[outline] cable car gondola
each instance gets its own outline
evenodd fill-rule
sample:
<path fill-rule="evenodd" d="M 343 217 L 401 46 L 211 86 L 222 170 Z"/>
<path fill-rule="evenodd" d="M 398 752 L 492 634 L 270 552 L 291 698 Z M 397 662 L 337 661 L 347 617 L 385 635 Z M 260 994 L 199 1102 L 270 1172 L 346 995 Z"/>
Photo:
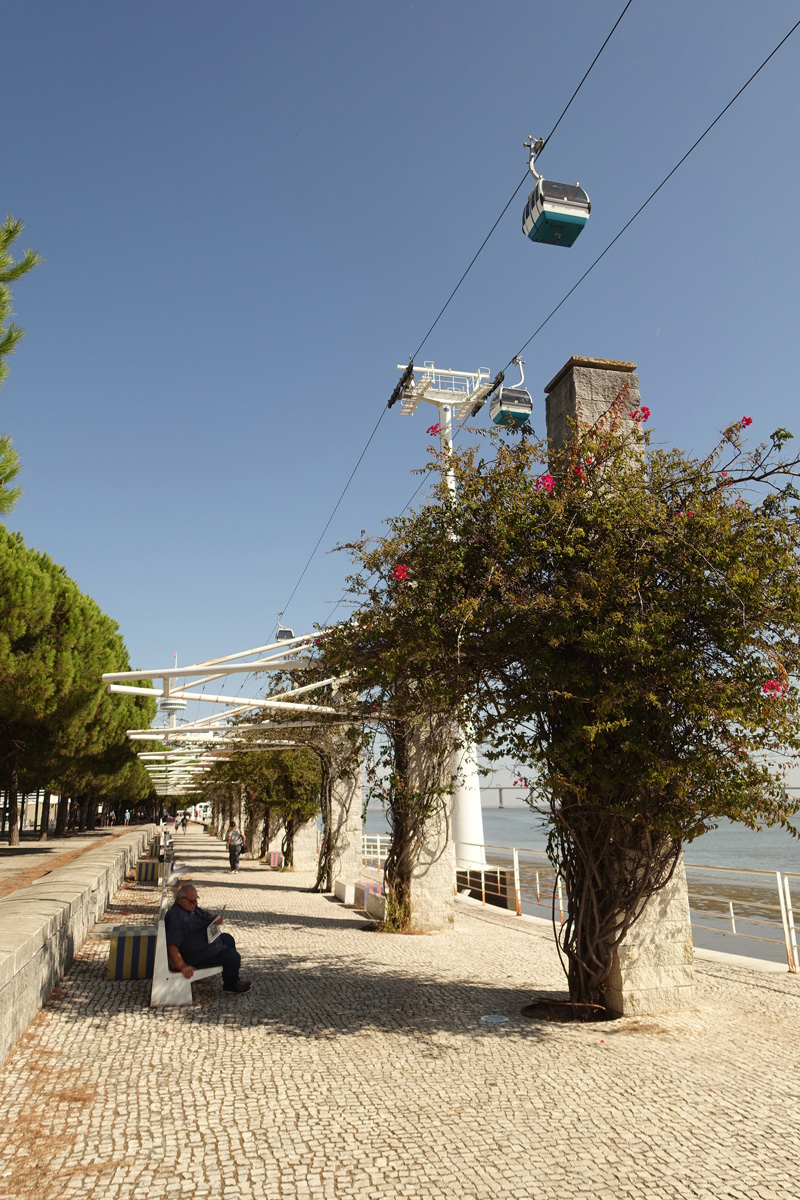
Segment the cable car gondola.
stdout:
<path fill-rule="evenodd" d="M 535 156 L 543 148 L 543 139 L 530 139 L 524 144 L 530 151 L 529 168 L 537 183 L 529 196 L 523 213 L 522 228 L 525 235 L 534 242 L 565 246 L 572 246 L 588 220 L 591 209 L 591 203 L 586 193 L 578 184 L 572 185 L 546 180 L 536 170 L 534 164 Z"/>
<path fill-rule="evenodd" d="M 516 357 L 513 361 L 519 366 L 521 378 L 518 385 L 514 387 L 500 386 L 492 399 L 490 406 L 490 417 L 494 424 L 519 428 L 529 421 L 532 411 L 532 399 L 528 391 L 522 386 L 524 382 L 523 361 Z"/>

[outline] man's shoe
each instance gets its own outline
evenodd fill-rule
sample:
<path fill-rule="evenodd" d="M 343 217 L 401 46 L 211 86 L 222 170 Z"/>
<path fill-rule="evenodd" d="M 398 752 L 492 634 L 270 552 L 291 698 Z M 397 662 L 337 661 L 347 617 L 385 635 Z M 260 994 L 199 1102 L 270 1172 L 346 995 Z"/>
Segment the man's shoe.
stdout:
<path fill-rule="evenodd" d="M 224 986 L 223 990 L 238 994 L 244 993 L 250 990 L 252 986 L 250 982 L 240 980 L 237 984 L 229 988 Z"/>

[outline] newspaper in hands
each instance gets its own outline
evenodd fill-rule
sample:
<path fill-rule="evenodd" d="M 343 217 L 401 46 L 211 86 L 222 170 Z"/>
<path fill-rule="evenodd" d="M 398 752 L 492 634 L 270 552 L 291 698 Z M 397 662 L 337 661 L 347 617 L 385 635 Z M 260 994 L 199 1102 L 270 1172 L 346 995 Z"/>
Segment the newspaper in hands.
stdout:
<path fill-rule="evenodd" d="M 214 942 L 219 936 L 221 932 L 220 926 L 226 906 L 224 906 L 207 927 L 207 939 L 209 944 Z"/>

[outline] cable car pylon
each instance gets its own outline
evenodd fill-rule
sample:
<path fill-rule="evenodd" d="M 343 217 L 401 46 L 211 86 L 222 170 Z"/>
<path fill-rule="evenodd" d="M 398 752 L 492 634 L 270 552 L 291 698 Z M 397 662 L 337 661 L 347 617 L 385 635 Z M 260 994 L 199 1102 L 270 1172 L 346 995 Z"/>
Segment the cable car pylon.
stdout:
<path fill-rule="evenodd" d="M 435 368 L 433 361 L 426 361 L 421 368 L 412 363 L 396 365 L 403 375 L 390 406 L 399 398 L 401 415 L 412 416 L 421 402 L 429 403 L 437 409 L 439 420 L 430 430 L 438 432 L 443 464 L 443 473 L 452 496 L 456 494 L 455 473 L 450 459 L 453 441 L 453 417 L 463 421 L 473 416 L 502 383 L 503 373 L 491 380 L 489 368 L 480 367 L 474 372 Z M 452 833 L 457 867 L 463 869 L 480 869 L 486 866 L 477 748 L 470 730 L 466 728 L 460 731 L 461 746 L 453 754 L 452 770 L 455 781 L 452 800 Z"/>

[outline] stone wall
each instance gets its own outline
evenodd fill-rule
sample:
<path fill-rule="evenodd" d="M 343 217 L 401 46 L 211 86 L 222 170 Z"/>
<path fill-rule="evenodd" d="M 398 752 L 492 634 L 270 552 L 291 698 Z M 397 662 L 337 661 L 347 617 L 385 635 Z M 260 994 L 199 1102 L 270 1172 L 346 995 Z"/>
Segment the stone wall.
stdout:
<path fill-rule="evenodd" d="M 101 916 L 130 868 L 157 832 L 155 824 L 139 827 L 81 855 L 71 863 L 53 870 L 39 880 L 4 897 L 0 911 L 0 1063 L 4 1060 L 14 1041 L 23 1033 L 70 965 L 92 926 Z"/>

